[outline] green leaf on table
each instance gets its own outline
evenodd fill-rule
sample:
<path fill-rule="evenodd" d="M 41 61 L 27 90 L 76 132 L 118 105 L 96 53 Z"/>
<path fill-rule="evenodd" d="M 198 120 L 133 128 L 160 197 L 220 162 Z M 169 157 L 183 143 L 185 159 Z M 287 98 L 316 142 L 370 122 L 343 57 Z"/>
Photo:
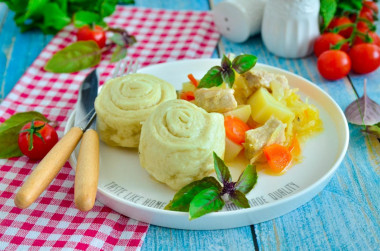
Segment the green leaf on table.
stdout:
<path fill-rule="evenodd" d="M 337 8 L 337 1 L 335 0 L 321 0 L 320 3 L 320 15 L 323 21 L 322 24 L 321 30 L 323 31 L 327 28 L 334 16 L 336 12 Z"/>
<path fill-rule="evenodd" d="M 223 160 L 214 152 L 213 151 L 214 167 L 218 180 L 224 184 L 225 184 L 232 181 L 232 178 L 230 172 L 228 168 L 225 164 Z"/>
<path fill-rule="evenodd" d="M 127 49 L 124 44 L 123 46 L 117 45 L 113 53 L 112 54 L 111 59 L 111 63 L 116 62 L 126 57 L 127 53 Z"/>
<path fill-rule="evenodd" d="M 253 188 L 257 182 L 257 178 L 258 178 L 257 174 L 256 169 L 254 166 L 250 165 L 248 165 L 242 173 L 239 178 L 235 186 L 235 189 L 245 194 L 249 193 Z"/>
<path fill-rule="evenodd" d="M 219 66 L 214 66 L 203 76 L 199 83 L 198 88 L 209 88 L 214 86 L 218 86 L 222 84 L 223 83 L 222 74 L 222 68 Z"/>
<path fill-rule="evenodd" d="M 232 68 L 237 72 L 240 74 L 242 74 L 248 71 L 256 65 L 257 61 L 258 60 L 256 56 L 247 54 L 243 54 L 245 55 L 240 55 L 234 58 L 234 59 L 232 62 Z"/>
<path fill-rule="evenodd" d="M 114 33 L 110 38 L 110 40 L 117 44 L 117 45 L 121 46 L 125 46 L 126 44 L 124 40 L 122 35 L 119 33 Z"/>
<path fill-rule="evenodd" d="M 229 199 L 237 206 L 243 208 L 250 208 L 250 206 L 248 200 L 243 192 L 239 191 L 240 190 L 235 190 L 234 192 L 229 195 Z"/>
<path fill-rule="evenodd" d="M 94 41 L 90 40 L 91 41 L 79 41 L 71 44 L 55 54 L 53 56 L 47 63 L 44 68 L 47 71 L 57 73 L 70 73 L 80 71 L 80 70 L 95 66 L 100 62 L 101 58 L 101 50 L 98 46 Z"/>
<path fill-rule="evenodd" d="M 174 195 L 173 200 L 170 201 L 168 205 L 164 206 L 166 210 L 179 211 L 188 212 L 189 210 L 190 203 L 197 194 L 207 188 L 213 187 L 220 191 L 221 187 L 221 186 L 217 180 L 213 177 L 206 177 L 201 180 L 195 181 L 187 185 L 181 189 Z"/>
<path fill-rule="evenodd" d="M 75 13 L 74 16 L 73 22 L 75 27 L 79 28 L 86 25 L 99 24 L 99 21 L 100 23 L 102 19 L 99 14 L 93 12 L 87 11 L 79 11 Z"/>
<path fill-rule="evenodd" d="M 219 194 L 219 190 L 214 187 L 210 187 L 203 190 L 196 195 L 190 203 L 189 212 L 189 219 L 192 220 L 200 217 L 208 213 L 215 212 L 216 212 L 223 208 L 224 204 L 225 204 L 223 200 Z"/>
<path fill-rule="evenodd" d="M 1 124 L 0 125 L 0 158 L 8 158 L 21 156 L 23 155 L 20 150 L 18 144 L 18 136 L 21 129 L 25 124 L 33 120 L 41 120 L 46 122 L 50 122 L 45 116 L 38 112 L 32 111 L 28 112 L 17 113 L 12 116 Z"/>

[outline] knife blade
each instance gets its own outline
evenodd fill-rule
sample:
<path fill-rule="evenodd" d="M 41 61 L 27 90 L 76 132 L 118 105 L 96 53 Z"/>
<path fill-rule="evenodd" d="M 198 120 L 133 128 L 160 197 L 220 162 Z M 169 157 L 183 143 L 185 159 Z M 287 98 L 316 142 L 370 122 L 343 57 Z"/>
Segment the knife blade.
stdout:
<path fill-rule="evenodd" d="M 84 132 L 94 121 L 96 114 L 93 108 L 95 99 L 97 95 L 98 83 L 98 78 L 96 70 L 95 70 L 88 74 L 80 87 L 76 109 L 79 109 L 78 121 L 76 114 L 75 118 L 76 120 L 73 127 L 64 135 L 34 169 L 17 193 L 14 200 L 16 206 L 23 209 L 29 207 L 41 194 L 53 180 L 64 165 L 84 134 Z M 85 134 L 89 131 L 88 135 L 95 146 L 94 148 L 96 152 L 96 141 L 97 135 L 95 130 L 91 129 L 92 130 L 87 130 Z M 84 148 L 84 154 L 95 154 L 94 159 L 91 163 L 94 163 L 98 165 L 99 153 L 98 146 L 97 149 L 97 154 L 92 151 L 89 152 Z M 90 148 L 92 148 L 85 142 L 84 147 Z"/>

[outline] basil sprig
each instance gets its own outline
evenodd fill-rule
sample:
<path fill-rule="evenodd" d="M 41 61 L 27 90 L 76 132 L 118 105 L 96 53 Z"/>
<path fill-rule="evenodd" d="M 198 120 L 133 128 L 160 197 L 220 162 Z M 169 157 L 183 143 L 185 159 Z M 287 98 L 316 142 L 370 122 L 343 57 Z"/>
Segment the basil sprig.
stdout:
<path fill-rule="evenodd" d="M 165 208 L 167 210 L 176 211 L 189 212 L 189 219 L 192 220 L 202 216 L 208 213 L 215 212 L 221 210 L 225 204 L 224 198 L 226 197 L 237 206 L 243 208 L 249 208 L 250 206 L 245 194 L 249 193 L 253 188 L 257 182 L 257 172 L 253 165 L 248 165 L 239 178 L 237 182 L 233 182 L 230 172 L 223 160 L 218 157 L 216 153 L 213 153 L 214 162 L 214 166 L 217 178 L 209 176 L 197 181 L 192 182 L 181 189 L 175 194 L 173 198 Z"/>
<path fill-rule="evenodd" d="M 235 80 L 235 71 L 242 74 L 248 71 L 253 67 L 254 67 L 257 61 L 257 57 L 253 55 L 245 54 L 244 55 L 240 55 L 234 58 L 232 62 L 226 55 L 223 55 L 221 62 L 221 66 L 213 66 L 203 77 L 200 81 L 198 88 L 208 88 L 221 85 L 223 82 L 227 83 L 231 88 Z"/>

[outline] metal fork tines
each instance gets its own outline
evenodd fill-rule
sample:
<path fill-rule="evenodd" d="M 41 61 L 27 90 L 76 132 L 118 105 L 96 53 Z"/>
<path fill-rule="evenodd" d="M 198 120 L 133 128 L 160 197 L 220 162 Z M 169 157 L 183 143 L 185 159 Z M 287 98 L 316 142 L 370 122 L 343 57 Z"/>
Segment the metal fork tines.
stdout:
<path fill-rule="evenodd" d="M 130 60 L 122 60 L 118 61 L 118 62 L 112 75 L 112 78 L 121 77 L 121 76 L 129 74 L 134 73 L 137 71 L 138 67 L 139 64 L 137 59 L 134 59 Z"/>

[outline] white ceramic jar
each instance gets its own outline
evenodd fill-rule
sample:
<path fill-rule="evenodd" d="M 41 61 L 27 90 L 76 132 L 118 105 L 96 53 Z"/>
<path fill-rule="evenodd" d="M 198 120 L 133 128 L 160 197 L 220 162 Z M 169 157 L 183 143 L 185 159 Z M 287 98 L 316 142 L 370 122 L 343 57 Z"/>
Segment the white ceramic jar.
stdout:
<path fill-rule="evenodd" d="M 263 41 L 268 50 L 278 56 L 288 58 L 298 58 L 307 56 L 312 52 L 315 39 L 319 36 L 319 16 L 320 0 L 271 0 L 266 3 L 263 16 L 261 32 Z"/>
<path fill-rule="evenodd" d="M 262 20 L 265 4 L 268 0 L 224 0 L 226 1 L 219 2 L 212 10 L 214 21 L 219 32 L 225 37 L 230 40 L 234 42 L 244 42 L 251 36 L 259 33 L 261 29 Z"/>

